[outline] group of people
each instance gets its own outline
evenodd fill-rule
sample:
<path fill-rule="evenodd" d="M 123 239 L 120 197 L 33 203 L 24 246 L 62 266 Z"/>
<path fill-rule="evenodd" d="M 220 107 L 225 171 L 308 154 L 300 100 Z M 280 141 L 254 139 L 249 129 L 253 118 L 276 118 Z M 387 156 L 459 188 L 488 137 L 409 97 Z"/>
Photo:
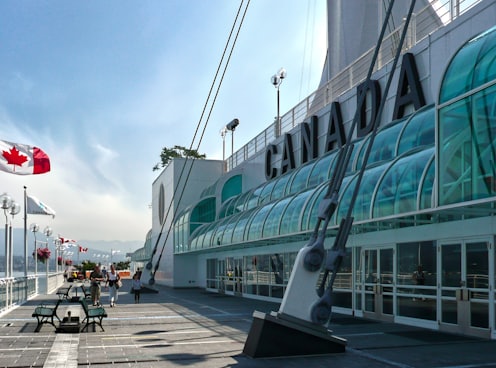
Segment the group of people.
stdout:
<path fill-rule="evenodd" d="M 97 263 L 90 275 L 90 280 L 91 284 L 90 288 L 92 301 L 94 306 L 100 306 L 101 288 L 101 283 L 105 282 L 104 286 L 109 289 L 109 301 L 110 307 L 115 307 L 118 300 L 118 289 L 122 286 L 121 279 L 115 268 L 114 263 L 110 267 L 110 271 L 106 272 L 106 270 L 101 270 L 99 265 Z M 132 288 L 135 298 L 135 303 L 139 303 L 141 290 L 141 283 L 140 279 L 141 273 L 139 270 L 133 275 Z"/>

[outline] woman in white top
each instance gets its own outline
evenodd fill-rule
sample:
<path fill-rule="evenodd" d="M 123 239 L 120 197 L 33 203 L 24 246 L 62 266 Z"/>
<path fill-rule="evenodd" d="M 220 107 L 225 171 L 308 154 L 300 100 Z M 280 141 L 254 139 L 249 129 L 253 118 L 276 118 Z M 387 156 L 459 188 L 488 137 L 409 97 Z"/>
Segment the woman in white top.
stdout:
<path fill-rule="evenodd" d="M 118 292 L 117 281 L 121 279 L 120 278 L 119 274 L 115 271 L 115 266 L 112 264 L 110 267 L 110 272 L 107 273 L 107 280 L 106 284 L 109 288 L 110 307 L 114 307 L 118 299 Z"/>

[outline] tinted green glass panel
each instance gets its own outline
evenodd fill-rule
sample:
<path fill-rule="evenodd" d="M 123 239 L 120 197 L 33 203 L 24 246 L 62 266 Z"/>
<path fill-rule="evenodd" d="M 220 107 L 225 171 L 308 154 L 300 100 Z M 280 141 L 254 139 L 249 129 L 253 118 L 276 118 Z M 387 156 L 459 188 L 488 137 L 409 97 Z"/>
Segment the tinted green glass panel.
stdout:
<path fill-rule="evenodd" d="M 291 174 L 286 174 L 277 179 L 273 190 L 272 191 L 270 201 L 276 200 L 282 198 L 285 194 L 285 189 L 288 182 L 291 176 Z"/>
<path fill-rule="evenodd" d="M 240 243 L 245 240 L 244 237 L 246 227 L 248 223 L 255 211 L 251 210 L 242 214 L 238 221 L 237 221 L 232 237 L 232 243 Z"/>
<path fill-rule="evenodd" d="M 390 164 L 381 165 L 370 169 L 367 169 L 363 176 L 363 177 L 355 202 L 353 213 L 354 220 L 357 221 L 368 219 L 370 218 L 370 208 L 373 194 L 374 194 L 379 178 L 385 170 Z M 353 192 L 348 190 L 347 190 L 347 197 Z"/>
<path fill-rule="evenodd" d="M 220 211 L 219 209 L 219 213 L 218 217 L 219 219 L 232 215 L 234 207 L 234 203 L 237 199 L 237 196 L 230 198 L 222 204 Z"/>
<path fill-rule="evenodd" d="M 439 101 L 441 104 L 475 89 L 496 78 L 496 66 L 495 62 L 496 54 L 496 29 L 494 27 L 469 41 L 465 45 L 461 47 L 448 66 L 441 85 Z"/>
<path fill-rule="evenodd" d="M 303 208 L 308 199 L 314 191 L 313 188 L 312 190 L 308 190 L 299 194 L 293 198 L 286 208 L 282 217 L 279 232 L 282 235 L 288 234 L 296 232 L 300 230 L 300 216 Z"/>
<path fill-rule="evenodd" d="M 420 210 L 431 208 L 435 206 L 433 195 L 433 191 L 435 179 L 435 160 L 431 159 L 428 165 L 429 165 L 425 176 L 424 182 L 422 183 L 420 203 Z"/>
<path fill-rule="evenodd" d="M 262 231 L 265 219 L 269 212 L 272 208 L 274 204 L 268 204 L 260 208 L 253 217 L 248 229 L 247 236 L 247 240 L 256 240 L 260 239 L 262 235 Z"/>
<path fill-rule="evenodd" d="M 387 172 L 381 181 L 378 188 L 374 204 L 373 217 L 381 217 L 413 211 L 417 210 L 417 197 L 419 192 L 419 188 L 422 183 L 422 178 L 427 167 L 434 155 L 435 150 L 433 148 L 401 158 L 389 167 Z"/>
<path fill-rule="evenodd" d="M 289 189 L 287 190 L 287 194 L 293 194 L 305 189 L 307 185 L 308 177 L 315 163 L 311 163 L 301 167 L 293 176 L 293 177 L 289 185 L 288 184 Z"/>
<path fill-rule="evenodd" d="M 292 197 L 286 197 L 275 204 L 270 211 L 266 218 L 263 228 L 262 233 L 262 237 L 272 237 L 278 235 L 279 230 L 279 226 L 283 212 Z"/>
<path fill-rule="evenodd" d="M 472 158 L 471 125 L 471 108 L 469 98 L 466 98 L 448 106 L 442 108 L 439 113 L 439 142 L 438 149 L 440 150 L 439 159 L 439 200 L 442 205 L 453 203 L 457 203 L 471 198 L 471 184 L 470 175 Z"/>
<path fill-rule="evenodd" d="M 314 228 L 317 221 L 318 220 L 313 218 L 316 216 L 316 212 L 313 212 L 315 207 L 316 202 L 320 203 L 321 200 L 325 194 L 326 190 L 327 190 L 328 182 L 326 182 L 315 188 L 311 190 L 311 198 L 307 202 L 304 210 L 301 222 L 301 230 L 306 230 Z"/>
<path fill-rule="evenodd" d="M 308 179 L 308 187 L 316 186 L 328 180 L 333 169 L 335 164 L 335 160 L 338 151 L 334 151 L 321 158 L 314 164 Z"/>
<path fill-rule="evenodd" d="M 367 166 L 380 161 L 390 160 L 395 156 L 398 137 L 401 130 L 406 120 L 404 119 L 387 126 L 377 133 L 367 162 Z M 367 138 L 360 150 L 357 160 L 357 169 L 362 167 L 365 154 L 368 146 L 369 138 Z"/>
<path fill-rule="evenodd" d="M 273 179 L 273 180 L 269 182 L 264 186 L 260 195 L 259 204 L 259 205 L 262 204 L 266 203 L 269 201 L 270 201 L 272 191 L 277 181 L 277 179 Z"/>
<path fill-rule="evenodd" d="M 264 188 L 267 184 L 265 184 L 256 188 L 251 192 L 251 196 L 248 198 L 246 208 L 249 209 L 257 207 L 260 201 L 261 196 L 260 198 L 262 192 Z"/>
<path fill-rule="evenodd" d="M 431 105 L 417 112 L 407 121 L 399 141 L 397 154 L 398 156 L 404 153 L 422 146 L 430 146 L 435 144 L 435 106 Z"/>
<path fill-rule="evenodd" d="M 229 198 L 237 195 L 241 193 L 242 189 L 242 176 L 240 175 L 236 175 L 227 180 L 224 185 L 222 189 L 221 197 L 221 201 L 223 202 Z"/>

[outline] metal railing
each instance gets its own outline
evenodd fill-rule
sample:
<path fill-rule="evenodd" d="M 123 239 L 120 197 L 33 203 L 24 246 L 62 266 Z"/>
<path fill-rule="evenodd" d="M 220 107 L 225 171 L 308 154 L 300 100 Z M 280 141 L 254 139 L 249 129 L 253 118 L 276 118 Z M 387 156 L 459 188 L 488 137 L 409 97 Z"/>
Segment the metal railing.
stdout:
<path fill-rule="evenodd" d="M 257 153 L 262 151 L 277 137 L 275 132 L 285 133 L 290 131 L 307 117 L 314 114 L 348 90 L 365 80 L 374 51 L 373 47 L 353 63 L 338 74 L 325 85 L 314 92 L 303 100 L 280 118 L 280 129 L 277 128 L 277 120 L 227 159 L 227 171 L 231 170 Z M 439 0 L 431 1 L 431 5 L 427 6 L 412 17 L 403 51 L 407 51 L 436 30 L 449 23 L 483 0 Z M 403 24 L 392 32 L 389 36 L 385 38 L 380 50 L 377 63 L 375 67 L 374 72 L 393 60 L 395 47 L 397 43 L 404 24 Z"/>

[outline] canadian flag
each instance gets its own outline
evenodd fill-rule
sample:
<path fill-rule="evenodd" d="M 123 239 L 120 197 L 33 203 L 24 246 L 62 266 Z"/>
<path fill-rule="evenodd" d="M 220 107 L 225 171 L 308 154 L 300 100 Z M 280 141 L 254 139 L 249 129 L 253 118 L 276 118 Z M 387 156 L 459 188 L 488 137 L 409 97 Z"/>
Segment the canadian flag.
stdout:
<path fill-rule="evenodd" d="M 4 141 L 0 139 L 0 170 L 3 171 L 19 175 L 28 175 L 45 173 L 50 171 L 50 160 L 47 154 L 39 148 L 32 146 Z"/>
<path fill-rule="evenodd" d="M 59 236 L 59 240 L 60 240 L 62 244 L 67 243 L 71 243 L 73 244 L 78 242 L 76 240 L 64 238 Z"/>
<path fill-rule="evenodd" d="M 85 248 L 81 246 L 79 246 L 79 252 L 82 253 L 86 253 L 88 250 L 88 248 Z"/>

